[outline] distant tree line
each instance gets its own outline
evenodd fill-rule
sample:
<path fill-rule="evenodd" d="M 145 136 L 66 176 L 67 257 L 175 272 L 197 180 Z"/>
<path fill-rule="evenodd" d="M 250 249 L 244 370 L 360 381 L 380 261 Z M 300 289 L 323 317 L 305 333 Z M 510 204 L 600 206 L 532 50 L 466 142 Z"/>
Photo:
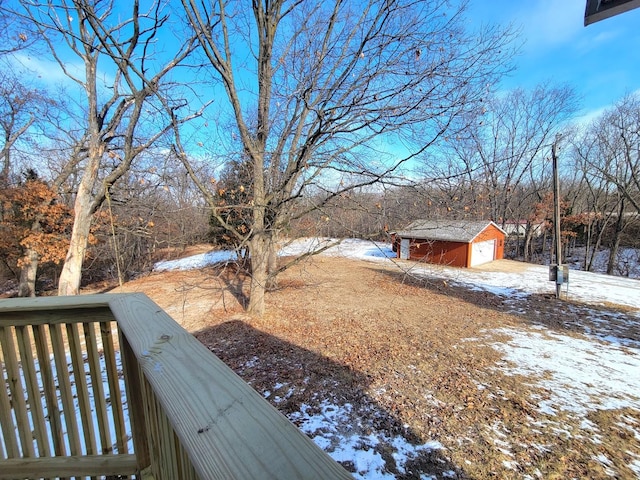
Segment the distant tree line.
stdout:
<path fill-rule="evenodd" d="M 466 3 L 382 1 L 348 2 L 272 1 L 199 3 L 186 0 L 118 3 L 71 1 L 37 2 L 19 0 L 0 4 L 0 29 L 7 40 L 0 52 L 0 226 L 3 275 L 19 282 L 19 295 L 36 295 L 38 271 L 57 285 L 59 294 L 76 294 L 84 281 L 125 281 L 150 269 L 159 255 L 205 241 L 243 253 L 251 283 L 249 312 L 263 313 L 265 292 L 277 285 L 277 275 L 288 267 L 274 254 L 282 239 L 305 235 L 388 239 L 388 233 L 420 218 L 487 219 L 504 227 L 515 222 L 523 227 L 512 248 L 512 257 L 539 261 L 550 246 L 550 145 L 557 142 L 562 168 L 563 245 L 566 249 L 585 248 L 585 268 L 590 270 L 597 249 L 610 247 L 609 272 L 614 273 L 619 247 L 636 245 L 640 210 L 640 99 L 629 94 L 589 124 L 570 125 L 580 106 L 570 85 L 548 85 L 497 93 L 500 78 L 508 71 L 517 36 L 507 28 L 493 25 L 470 31 L 465 19 Z"/>

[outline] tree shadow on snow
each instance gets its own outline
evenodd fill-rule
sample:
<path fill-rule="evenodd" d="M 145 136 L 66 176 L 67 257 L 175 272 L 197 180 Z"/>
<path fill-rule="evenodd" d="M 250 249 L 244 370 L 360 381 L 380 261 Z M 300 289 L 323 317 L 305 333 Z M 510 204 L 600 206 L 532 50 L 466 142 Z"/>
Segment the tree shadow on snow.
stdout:
<path fill-rule="evenodd" d="M 366 375 L 314 352 L 278 338 L 239 320 L 234 320 L 194 333 L 195 337 L 235 371 L 241 377 L 349 471 L 360 478 L 379 478 L 386 475 L 401 479 L 418 479 L 428 477 L 468 479 L 464 471 L 445 458 L 436 442 L 425 442 L 365 393 L 370 381 Z"/>

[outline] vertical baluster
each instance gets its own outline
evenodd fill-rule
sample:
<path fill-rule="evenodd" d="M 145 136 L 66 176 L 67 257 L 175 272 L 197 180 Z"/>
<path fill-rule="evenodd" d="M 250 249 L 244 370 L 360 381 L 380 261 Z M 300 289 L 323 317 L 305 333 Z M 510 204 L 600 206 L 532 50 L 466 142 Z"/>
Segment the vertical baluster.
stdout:
<path fill-rule="evenodd" d="M 0 387 L 0 427 L 2 431 L 4 442 L 4 449 L 6 450 L 7 458 L 19 458 L 20 452 L 16 436 L 16 429 L 11 412 L 11 402 L 9 396 L 9 391 L 5 385 L 8 381 L 5 377 L 6 368 L 4 361 L 5 354 L 3 345 L 0 342 L 0 348 L 3 354 L 0 363 L 0 379 L 2 384 Z"/>
<path fill-rule="evenodd" d="M 11 398 L 20 440 L 21 456 L 26 457 L 33 457 L 35 453 L 25 397 L 25 389 L 23 385 L 14 341 L 11 327 L 0 327 L 0 342 L 4 355 L 4 360 L 9 387 L 11 394 Z"/>
<path fill-rule="evenodd" d="M 59 324 L 49 325 L 51 340 L 56 368 L 60 396 L 63 407 L 64 416 L 67 429 L 67 438 L 69 445 L 71 455 L 81 455 L 81 449 L 78 424 L 69 375 L 67 375 L 68 367 L 62 329 Z"/>
<path fill-rule="evenodd" d="M 112 333 L 112 322 L 100 322 L 103 346 L 103 354 L 107 372 L 107 376 L 110 394 L 112 414 L 116 432 L 116 444 L 118 453 L 127 453 L 127 433 L 125 425 L 123 410 L 122 395 L 119 383 L 118 373 L 115 356 L 114 339 Z"/>
<path fill-rule="evenodd" d="M 23 373 L 27 389 L 27 395 L 28 401 L 39 457 L 51 457 L 51 451 L 50 444 L 46 429 L 43 405 L 43 398 L 40 391 L 40 383 L 36 374 L 36 369 L 34 361 L 34 354 L 29 333 L 29 327 L 25 326 L 15 326 L 16 335 Z"/>
<path fill-rule="evenodd" d="M 54 449 L 55 456 L 65 456 L 67 451 L 64 441 L 63 428 L 61 421 L 61 413 L 59 407 L 57 396 L 57 391 L 53 374 L 48 346 L 48 337 L 44 325 L 36 325 L 33 331 L 38 361 L 47 408 L 47 418 L 49 423 Z"/>
<path fill-rule="evenodd" d="M 126 337 L 119 331 L 119 338 L 121 357 L 124 375 L 129 417 L 132 432 L 134 449 L 138 465 L 138 469 L 142 470 L 146 468 L 150 465 L 150 460 L 149 447 L 147 435 L 147 422 L 144 405 L 142 379 L 140 373 L 138 362 L 132 350 Z"/>
<path fill-rule="evenodd" d="M 97 420 L 102 454 L 107 454 L 112 453 L 112 448 L 113 442 L 111 435 L 108 419 L 108 411 L 106 403 L 106 397 L 104 389 L 104 383 L 102 378 L 100 362 L 100 355 L 98 349 L 98 341 L 93 323 L 84 323 L 83 327 L 87 352 L 91 382 L 91 386 L 93 393 L 95 412 Z"/>
<path fill-rule="evenodd" d="M 160 406 L 160 418 L 162 435 L 163 455 L 167 463 L 166 470 L 170 478 L 181 478 L 178 468 L 177 453 L 179 443 L 177 441 L 175 433 L 163 409 Z"/>
<path fill-rule="evenodd" d="M 149 444 L 149 450 L 152 469 L 152 473 L 156 480 L 161 480 L 168 477 L 163 476 L 163 471 L 161 443 L 158 420 L 159 411 L 156 407 L 155 395 L 152 388 L 144 377 L 142 371 L 140 370 L 141 383 L 146 414 L 147 424 L 147 437 Z"/>
<path fill-rule="evenodd" d="M 178 459 L 180 463 L 180 479 L 189 480 L 199 480 L 194 468 L 188 455 L 180 442 L 179 447 L 179 452 Z"/>
<path fill-rule="evenodd" d="M 76 391 L 79 409 L 79 415 L 83 430 L 86 454 L 92 455 L 97 453 L 95 430 L 93 421 L 92 408 L 87 382 L 85 370 L 83 353 L 78 330 L 78 325 L 75 323 L 67 325 L 67 336 L 74 374 Z"/>

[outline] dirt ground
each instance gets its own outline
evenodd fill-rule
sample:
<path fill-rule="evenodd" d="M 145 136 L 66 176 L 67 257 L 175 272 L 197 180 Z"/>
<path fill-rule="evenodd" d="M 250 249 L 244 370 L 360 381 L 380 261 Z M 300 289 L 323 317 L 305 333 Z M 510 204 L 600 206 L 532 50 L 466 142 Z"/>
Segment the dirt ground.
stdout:
<path fill-rule="evenodd" d="M 418 459 L 401 474 L 394 470 L 393 456 L 387 451 L 387 469 L 401 479 L 432 475 L 479 479 L 492 478 L 612 478 L 637 478 L 628 466 L 632 455 L 640 455 L 640 441 L 619 425 L 621 417 L 640 424 L 640 412 L 633 410 L 601 412 L 589 419 L 599 428 L 598 441 L 581 434 L 581 424 L 560 412 L 551 422 L 529 400 L 546 393 L 529 385 L 520 376 L 503 374 L 497 367 L 502 355 L 488 345 L 501 337 L 490 331 L 503 327 L 532 328 L 541 324 L 568 335 L 579 335 L 586 319 L 580 306 L 555 302 L 547 298 L 507 299 L 488 293 L 457 288 L 440 281 L 427 283 L 403 275 L 400 271 L 377 263 L 318 256 L 287 271 L 280 277 L 280 288 L 267 296 L 267 314 L 262 318 L 251 318 L 242 312 L 247 280 L 232 270 L 209 269 L 158 273 L 127 283 L 121 291 L 143 291 L 261 393 L 273 392 L 277 408 L 286 414 L 298 411 L 302 404 L 317 405 L 328 398 L 335 403 L 351 403 L 363 429 L 384 429 L 419 444 L 434 439 L 445 447 Z M 508 457 L 496 438 L 507 434 L 513 452 Z M 608 470 L 594 459 L 602 452 L 615 464 Z M 621 333 L 640 340 L 637 329 Z M 604 328 L 601 322 L 591 328 Z"/>

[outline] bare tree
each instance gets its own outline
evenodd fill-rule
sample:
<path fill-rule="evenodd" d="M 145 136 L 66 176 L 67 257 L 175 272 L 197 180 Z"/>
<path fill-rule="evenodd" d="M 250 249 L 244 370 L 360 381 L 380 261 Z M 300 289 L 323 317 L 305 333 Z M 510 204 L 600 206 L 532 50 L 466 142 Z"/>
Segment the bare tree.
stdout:
<path fill-rule="evenodd" d="M 467 127 L 447 142 L 458 161 L 460 174 L 466 176 L 473 187 L 475 196 L 481 197 L 489 209 L 488 217 L 502 225 L 509 220 L 520 220 L 530 213 L 519 208 L 528 202 L 523 202 L 524 186 L 537 197 L 527 204 L 531 206 L 542 199 L 543 194 L 539 188 L 544 185 L 545 157 L 556 134 L 577 108 L 576 96 L 570 88 L 565 86 L 557 87 L 541 85 L 529 92 L 517 89 L 500 96 L 493 96 L 467 120 Z"/>
<path fill-rule="evenodd" d="M 8 10 L 4 9 L 2 3 L 9 3 L 4 0 L 0 1 L 0 36 L 3 40 L 0 46 L 0 57 L 9 56 L 21 51 L 32 47 L 37 40 L 36 30 L 31 23 L 22 17 L 14 15 Z"/>
<path fill-rule="evenodd" d="M 159 33 L 169 18 L 160 1 L 150 3 L 145 11 L 141 10 L 139 0 L 116 6 L 113 0 L 97 1 L 75 0 L 41 1 L 21 0 L 17 9 L 10 13 L 33 23 L 54 58 L 68 78 L 77 85 L 78 98 L 83 110 L 84 123 L 77 126 L 76 144 L 72 153 L 72 162 L 81 162 L 80 182 L 75 192 L 74 207 L 75 218 L 69 248 L 59 281 L 59 295 L 78 294 L 83 264 L 93 215 L 103 202 L 112 186 L 129 168 L 136 157 L 156 142 L 172 126 L 170 121 L 163 122 L 161 118 L 163 109 L 153 103 L 160 95 L 164 96 L 164 104 L 175 110 L 185 104 L 184 100 L 171 101 L 167 95 L 167 75 L 192 51 L 193 43 L 187 38 L 158 45 Z M 82 70 L 74 70 L 68 58 L 74 58 L 82 64 Z"/>
<path fill-rule="evenodd" d="M 34 145 L 36 141 L 28 141 L 49 128 L 48 124 L 54 122 L 57 104 L 47 92 L 25 83 L 24 79 L 28 77 L 24 72 L 17 72 L 3 69 L 0 73 L 0 186 L 8 186 L 11 175 L 18 167 L 15 155 L 19 153 L 17 148 L 20 143 Z M 30 148 L 25 145 L 20 149 L 25 156 Z"/>
<path fill-rule="evenodd" d="M 162 248 L 168 254 L 175 253 L 192 244 L 205 241 L 207 221 L 206 212 L 200 193 L 185 174 L 182 164 L 171 158 L 169 152 L 161 152 L 154 149 L 140 155 L 135 164 L 111 189 L 109 198 L 97 213 L 92 232 L 96 242 L 89 246 L 83 268 L 83 279 L 88 280 L 117 280 L 123 282 L 151 269 Z"/>
<path fill-rule="evenodd" d="M 597 157 L 591 157 L 589 164 L 596 173 L 616 187 L 629 204 L 640 214 L 640 95 L 627 95 L 612 108 L 604 113 L 593 127 L 591 132 L 597 140 Z"/>
<path fill-rule="evenodd" d="M 219 223 L 249 247 L 251 259 L 251 285 L 248 311 L 259 315 L 264 311 L 264 293 L 285 266 L 274 266 L 276 240 L 292 219 L 322 205 L 301 201 L 309 189 L 326 192 L 322 202 L 328 202 L 346 191 L 381 181 L 426 149 L 449 129 L 453 118 L 476 106 L 505 68 L 503 60 L 507 56 L 512 34 L 492 27 L 471 35 L 464 30 L 464 4 L 454 7 L 439 1 L 368 0 L 363 2 L 284 0 L 254 0 L 248 9 L 246 2 L 181 0 L 189 23 L 196 33 L 213 79 L 224 88 L 224 107 L 232 113 L 236 149 L 245 153 L 252 169 L 251 228 L 245 235 L 218 217 Z M 395 151 L 385 157 L 383 143 Z M 194 178 L 206 190 L 203 180 Z M 185 161 L 190 152 L 182 151 Z"/>
<path fill-rule="evenodd" d="M 592 199 L 591 206 L 596 209 L 594 213 L 604 219 L 596 240 L 597 246 L 608 227 L 613 228 L 610 244 L 610 252 L 607 273 L 611 275 L 614 271 L 622 234 L 640 213 L 640 98 L 636 95 L 627 95 L 613 107 L 605 112 L 588 127 L 574 145 L 574 154 L 591 193 Z"/>
<path fill-rule="evenodd" d="M 607 180 L 595 172 L 590 166 L 590 162 L 597 144 L 588 127 L 578 133 L 573 139 L 570 152 L 573 168 L 578 176 L 574 189 L 580 192 L 580 206 L 584 219 L 584 240 L 585 256 L 583 267 L 585 271 L 591 271 L 598 251 L 602 244 L 604 236 L 612 221 L 614 208 L 612 208 Z"/>

